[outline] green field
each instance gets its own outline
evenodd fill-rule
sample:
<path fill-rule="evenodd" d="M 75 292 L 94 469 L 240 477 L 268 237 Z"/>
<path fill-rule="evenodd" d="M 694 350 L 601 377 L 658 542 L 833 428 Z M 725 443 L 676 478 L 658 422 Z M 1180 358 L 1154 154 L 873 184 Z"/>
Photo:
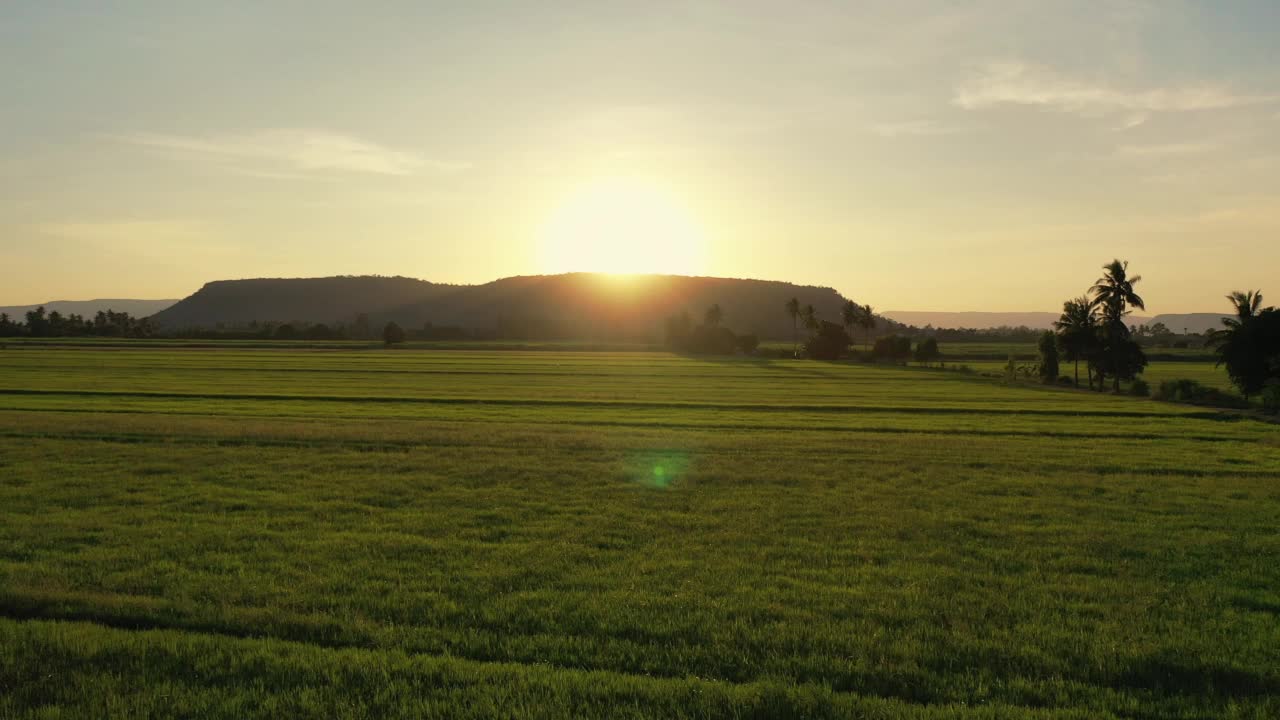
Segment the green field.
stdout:
<path fill-rule="evenodd" d="M 1172 404 L 1053 388 L 1014 386 L 960 373 L 786 360 L 697 360 L 660 353 L 10 347 L 0 351 L 0 718 L 164 717 L 717 718 L 1276 718 L 1280 712 L 1280 438 L 1276 425 Z"/>

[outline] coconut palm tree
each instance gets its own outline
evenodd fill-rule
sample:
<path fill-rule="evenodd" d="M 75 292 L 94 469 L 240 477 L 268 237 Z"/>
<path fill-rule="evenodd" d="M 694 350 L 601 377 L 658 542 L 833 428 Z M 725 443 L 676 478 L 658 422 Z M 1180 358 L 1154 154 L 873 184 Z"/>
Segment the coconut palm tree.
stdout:
<path fill-rule="evenodd" d="M 1142 280 L 1141 276 L 1128 277 L 1127 270 L 1128 262 L 1116 259 L 1104 267 L 1104 275 L 1096 281 L 1090 291 L 1093 295 L 1093 305 L 1103 308 L 1103 319 L 1111 323 L 1123 323 L 1123 318 L 1130 306 L 1145 310 L 1144 300 L 1134 291 L 1134 286 Z"/>
<path fill-rule="evenodd" d="M 1097 315 L 1094 307 L 1087 296 L 1065 301 L 1061 317 L 1053 324 L 1057 332 L 1058 344 L 1062 347 L 1064 356 L 1074 362 L 1075 386 L 1079 387 L 1078 374 L 1080 359 L 1086 359 L 1092 351 L 1097 335 Z M 1093 388 L 1093 377 L 1090 371 L 1089 386 Z"/>
<path fill-rule="evenodd" d="M 858 304 L 850 300 L 846 302 L 842 309 L 841 316 L 843 326 L 847 329 L 851 329 L 859 323 L 861 315 L 861 309 Z"/>
<path fill-rule="evenodd" d="M 786 311 L 793 321 L 793 356 L 798 350 L 798 321 L 801 311 L 801 306 L 797 297 L 792 297 L 785 305 Z"/>
<path fill-rule="evenodd" d="M 1235 309 L 1239 320 L 1244 321 L 1251 319 L 1257 315 L 1261 309 L 1262 295 L 1260 290 L 1244 292 L 1235 291 L 1225 297 L 1231 302 Z"/>
<path fill-rule="evenodd" d="M 807 329 L 812 330 L 816 329 L 818 326 L 818 314 L 813 305 L 809 304 L 802 309 L 801 314 Z"/>
<path fill-rule="evenodd" d="M 1116 259 L 1103 267 L 1104 275 L 1098 279 L 1090 290 L 1093 295 L 1093 305 L 1102 309 L 1103 331 L 1108 339 L 1106 344 L 1112 363 L 1112 372 L 1115 392 L 1119 392 L 1121 371 L 1120 364 L 1122 354 L 1127 350 L 1124 346 L 1130 334 L 1123 320 L 1130 306 L 1145 310 L 1144 300 L 1134 291 L 1134 286 L 1141 280 L 1141 276 L 1129 277 L 1127 272 L 1128 262 Z"/>
<path fill-rule="evenodd" d="M 1260 291 L 1233 292 L 1226 297 L 1233 306 L 1237 316 L 1222 319 L 1223 328 L 1214 330 L 1209 333 L 1207 345 L 1213 348 L 1218 357 L 1216 366 L 1226 365 L 1230 377 L 1246 398 L 1261 391 L 1269 373 L 1267 354 L 1262 348 L 1254 326 L 1261 315 L 1275 311 L 1261 309 L 1262 295 Z"/>
<path fill-rule="evenodd" d="M 864 343 L 868 349 L 870 348 L 869 339 L 870 331 L 876 327 L 876 319 L 873 308 L 869 304 L 862 306 L 859 324 L 864 329 Z"/>

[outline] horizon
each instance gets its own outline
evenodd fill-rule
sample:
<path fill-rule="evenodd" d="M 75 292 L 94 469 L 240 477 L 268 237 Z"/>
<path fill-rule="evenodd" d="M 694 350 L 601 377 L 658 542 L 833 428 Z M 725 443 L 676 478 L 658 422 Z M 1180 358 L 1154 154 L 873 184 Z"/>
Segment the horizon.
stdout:
<path fill-rule="evenodd" d="M 207 281 L 194 291 L 172 298 L 108 298 L 56 299 L 36 302 L 0 304 L 0 308 L 25 308 L 64 303 L 119 302 L 180 302 L 191 297 L 210 284 L 270 280 L 311 280 L 338 277 L 375 277 L 408 279 L 432 284 L 462 287 L 474 287 L 517 278 L 552 277 L 567 275 L 589 275 L 611 282 L 633 282 L 642 278 L 675 277 L 720 280 L 734 280 L 788 284 L 803 287 L 834 290 L 848 299 L 858 301 L 842 294 L 838 289 L 827 286 L 809 285 L 766 278 L 687 275 L 668 273 L 618 273 L 587 271 L 573 271 L 566 273 L 553 273 L 511 276 L 475 283 L 437 283 L 425 278 L 379 274 L 358 276 L 338 275 L 307 277 L 260 277 L 228 278 Z M 1057 315 L 1060 311 L 1030 309 L 1001 311 L 979 310 L 949 310 L 888 308 L 875 310 L 876 314 L 910 325 L 917 323 L 892 317 L 896 315 L 971 315 L 1010 316 L 1025 315 Z M 1151 320 L 1164 315 L 1218 315 L 1218 311 L 1207 310 L 1176 313 L 1143 310 L 1129 313 L 1134 319 Z M 1006 322 L 991 327 L 1015 326 Z M 939 329 L 979 326 L 948 326 Z M 1230 313 L 1223 310 L 1222 315 L 1226 317 Z M 928 321 L 923 327 L 934 324 Z"/>
<path fill-rule="evenodd" d="M 849 8 L 831 1 L 784 9 L 764 3 L 602 7 L 566 2 L 503 9 L 397 4 L 377 12 L 335 7 L 173 7 L 163 3 L 35 5 L 5 9 L 0 86 L 10 98 L 0 171 L 0 306 L 30 305 L 56 298 L 183 298 L 213 279 L 387 273 L 459 285 L 518 275 L 624 271 L 765 279 L 831 288 L 855 301 L 904 312 L 1052 312 L 1085 291 L 1112 258 L 1130 260 L 1151 315 L 1226 311 L 1228 291 L 1263 289 L 1280 264 L 1280 51 L 1268 31 L 1280 24 L 1280 6 L 1262 0 L 1074 3 L 986 0 L 959 7 L 937 0 L 902 5 L 884 0 Z"/>

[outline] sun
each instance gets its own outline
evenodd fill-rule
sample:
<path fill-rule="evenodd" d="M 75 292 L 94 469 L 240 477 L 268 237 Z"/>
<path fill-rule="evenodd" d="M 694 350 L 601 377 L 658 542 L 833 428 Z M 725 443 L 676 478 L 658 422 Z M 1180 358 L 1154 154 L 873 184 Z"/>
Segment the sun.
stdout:
<path fill-rule="evenodd" d="M 537 241 L 543 271 L 551 273 L 583 271 L 622 274 L 652 273 L 694 275 L 702 270 L 706 248 L 705 234 L 691 212 L 660 183 L 638 178 L 617 177 L 596 180 L 576 188 L 551 212 L 539 230 Z"/>

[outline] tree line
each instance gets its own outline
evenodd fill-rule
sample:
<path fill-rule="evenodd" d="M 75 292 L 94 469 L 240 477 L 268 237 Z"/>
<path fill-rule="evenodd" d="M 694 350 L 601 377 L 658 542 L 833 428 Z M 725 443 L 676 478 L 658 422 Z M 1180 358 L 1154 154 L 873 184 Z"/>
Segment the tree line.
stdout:
<path fill-rule="evenodd" d="M 1133 331 L 1124 321 L 1132 308 L 1145 309 L 1145 301 L 1134 291 L 1142 276 L 1129 276 L 1127 261 L 1114 260 L 1103 267 L 1104 273 L 1083 296 L 1064 301 L 1062 314 L 1054 324 L 1055 330 L 1046 332 L 1039 344 L 1042 377 L 1048 382 L 1056 382 L 1060 356 L 1074 365 L 1074 386 L 1080 386 L 1080 363 L 1085 363 L 1089 389 L 1105 390 L 1107 378 L 1111 380 L 1114 392 L 1120 392 L 1120 381 L 1131 381 L 1141 373 L 1148 363 L 1141 346 L 1133 337 Z"/>
<path fill-rule="evenodd" d="M 42 306 L 25 313 L 24 322 L 16 322 L 6 313 L 0 313 L 0 337 L 84 337 L 88 336 L 107 337 L 145 338 L 156 336 L 156 330 L 148 318 L 136 318 L 125 312 L 100 311 L 90 318 L 75 314 L 63 315 L 57 311 L 47 312 Z"/>
<path fill-rule="evenodd" d="M 1218 357 L 1218 366 L 1224 366 L 1233 383 L 1245 398 L 1261 395 L 1267 409 L 1280 410 L 1280 310 L 1274 307 L 1263 308 L 1261 290 L 1244 292 L 1236 291 L 1226 296 L 1236 315 L 1222 320 L 1224 327 L 1210 334 L 1209 343 Z"/>
<path fill-rule="evenodd" d="M 1041 377 L 1047 382 L 1057 381 L 1060 358 L 1074 364 L 1074 386 L 1080 386 L 1080 364 L 1085 364 L 1088 388 L 1103 390 L 1109 378 L 1114 392 L 1119 392 L 1121 381 L 1141 382 L 1138 377 L 1149 363 L 1137 337 L 1158 337 L 1172 335 L 1160 323 L 1144 329 L 1127 326 L 1124 321 L 1131 308 L 1145 309 L 1145 302 L 1135 289 L 1142 277 L 1130 276 L 1127 261 L 1113 260 L 1085 295 L 1065 301 L 1054 331 L 1045 332 L 1039 343 Z M 1223 319 L 1223 328 L 1208 332 L 1206 344 L 1217 356 L 1217 366 L 1225 368 L 1233 384 L 1245 398 L 1262 395 L 1268 409 L 1280 408 L 1280 311 L 1273 307 L 1262 308 L 1262 291 L 1235 291 L 1226 296 L 1234 311 L 1234 316 Z M 1196 384 L 1188 381 L 1172 382 L 1177 394 Z"/>

